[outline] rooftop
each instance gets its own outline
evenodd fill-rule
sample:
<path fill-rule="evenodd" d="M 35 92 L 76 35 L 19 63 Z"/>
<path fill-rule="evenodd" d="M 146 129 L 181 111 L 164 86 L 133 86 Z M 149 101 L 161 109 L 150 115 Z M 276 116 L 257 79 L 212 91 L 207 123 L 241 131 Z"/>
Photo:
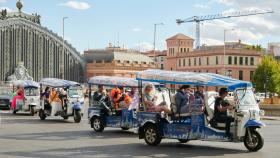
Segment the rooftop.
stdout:
<path fill-rule="evenodd" d="M 181 33 L 179 33 L 167 39 L 168 40 L 177 40 L 175 39 L 184 40 L 194 40 L 194 39 Z"/>

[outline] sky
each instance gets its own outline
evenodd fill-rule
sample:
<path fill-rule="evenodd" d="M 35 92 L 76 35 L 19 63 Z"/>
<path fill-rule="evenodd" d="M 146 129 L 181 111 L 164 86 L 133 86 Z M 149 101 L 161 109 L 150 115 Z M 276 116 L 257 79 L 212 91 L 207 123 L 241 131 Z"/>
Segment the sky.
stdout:
<path fill-rule="evenodd" d="M 280 0 L 22 0 L 24 5 L 23 12 L 30 13 L 37 13 L 41 15 L 41 24 L 62 36 L 62 18 L 66 16 L 68 17 L 65 22 L 65 39 L 75 47 L 81 53 L 89 48 L 92 49 L 101 49 L 107 47 L 109 42 L 116 46 L 145 51 L 153 49 L 154 23 L 164 23 L 164 25 L 157 27 L 156 48 L 160 50 L 166 49 L 166 39 L 178 33 L 182 33 L 195 39 L 195 23 L 186 23 L 179 25 L 176 24 L 176 19 L 185 19 L 194 16 L 199 16 L 239 11 L 262 10 L 274 10 L 273 14 L 260 15 L 220 20 L 205 21 L 201 23 L 201 44 L 212 45 L 222 44 L 224 39 L 224 29 L 235 29 L 226 33 L 226 41 L 236 41 L 240 39 L 243 42 L 249 44 L 260 44 L 264 47 L 267 47 L 267 43 L 272 42 L 280 42 Z M 0 0 L 0 10 L 5 8 L 9 11 L 17 11 L 16 4 L 17 0 Z"/>

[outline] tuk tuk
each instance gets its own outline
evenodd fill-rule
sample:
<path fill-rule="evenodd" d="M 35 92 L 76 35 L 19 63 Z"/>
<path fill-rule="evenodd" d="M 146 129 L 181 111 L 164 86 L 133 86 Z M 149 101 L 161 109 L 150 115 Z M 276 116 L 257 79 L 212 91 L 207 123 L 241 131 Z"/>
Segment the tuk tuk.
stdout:
<path fill-rule="evenodd" d="M 29 112 L 31 116 L 35 116 L 33 115 L 38 111 L 39 107 L 40 100 L 39 85 L 37 82 L 29 80 L 19 80 L 13 82 L 13 87 L 23 87 L 24 90 L 23 95 L 24 93 L 24 98 L 21 100 L 17 100 L 16 102 L 16 106 L 13 110 L 13 114 L 16 114 L 18 111 Z"/>
<path fill-rule="evenodd" d="M 93 98 L 92 89 L 93 91 L 93 86 L 103 86 L 111 88 L 119 87 L 130 88 L 137 88 L 138 84 L 137 80 L 131 78 L 111 76 L 97 76 L 90 78 L 88 82 L 89 90 L 89 103 L 88 116 L 89 122 L 92 128 L 97 132 L 101 132 L 103 131 L 105 127 L 111 127 L 120 128 L 123 130 L 128 130 L 128 129 L 137 127 L 136 109 L 130 108 L 115 108 L 113 105 L 112 98 L 108 95 L 104 95 L 98 100 L 94 100 Z M 139 97 L 137 101 L 139 104 Z M 134 94 L 137 95 L 139 94 Z"/>
<path fill-rule="evenodd" d="M 191 140 L 216 141 L 229 142 L 244 142 L 245 147 L 250 151 L 258 151 L 263 147 L 264 141 L 258 129 L 266 125 L 260 121 L 260 116 L 265 113 L 259 108 L 252 90 L 252 84 L 249 82 L 239 80 L 216 74 L 208 73 L 178 72 L 174 71 L 154 70 L 150 69 L 145 71 L 139 72 L 136 79 L 140 82 L 140 86 L 143 81 L 156 82 L 175 85 L 186 85 L 201 86 L 199 85 L 214 87 L 226 87 L 233 92 L 234 99 L 233 103 L 235 108 L 227 112 L 235 119 L 230 128 L 230 132 L 232 135 L 232 139 L 228 139 L 226 136 L 224 123 L 211 123 L 214 111 L 211 101 L 216 100 L 208 94 L 205 94 L 205 105 L 195 105 L 190 106 L 189 113 L 173 113 L 167 117 L 163 117 L 162 114 L 155 112 L 148 112 L 142 111 L 137 113 L 137 117 L 139 125 L 139 139 L 145 139 L 146 144 L 151 145 L 158 145 L 163 138 L 178 139 L 181 143 L 185 143 Z M 174 102 L 173 102 L 170 108 L 172 109 L 176 108 Z M 170 97 L 164 99 L 175 99 L 170 93 Z M 206 115 L 202 109 L 206 110 L 208 114 Z M 205 108 L 201 108 L 201 106 L 205 106 Z"/>
<path fill-rule="evenodd" d="M 45 120 L 47 116 L 60 116 L 65 119 L 68 119 L 69 116 L 73 116 L 76 123 L 80 122 L 82 118 L 84 106 L 84 98 L 80 84 L 76 82 L 61 79 L 53 78 L 43 78 L 40 82 L 41 90 L 42 92 L 43 87 L 47 87 L 52 89 L 48 93 L 49 93 L 48 98 L 45 97 L 43 92 L 42 95 L 40 104 L 39 116 L 41 120 Z"/>

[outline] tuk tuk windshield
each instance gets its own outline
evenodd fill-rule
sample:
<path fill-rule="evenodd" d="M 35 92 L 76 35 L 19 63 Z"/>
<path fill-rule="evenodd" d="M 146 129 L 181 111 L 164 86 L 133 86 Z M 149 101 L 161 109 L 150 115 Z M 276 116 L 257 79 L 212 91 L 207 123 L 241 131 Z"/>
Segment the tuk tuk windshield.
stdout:
<path fill-rule="evenodd" d="M 25 95 L 28 96 L 39 96 L 39 92 L 38 88 L 28 88 L 26 89 L 25 90 Z"/>
<path fill-rule="evenodd" d="M 69 89 L 68 92 L 68 94 L 70 98 L 83 97 L 83 93 L 81 89 Z"/>
<path fill-rule="evenodd" d="M 236 98 L 237 96 L 236 100 L 237 99 L 240 106 L 256 106 L 257 104 L 254 94 L 252 90 L 253 89 L 240 89 L 236 90 Z"/>

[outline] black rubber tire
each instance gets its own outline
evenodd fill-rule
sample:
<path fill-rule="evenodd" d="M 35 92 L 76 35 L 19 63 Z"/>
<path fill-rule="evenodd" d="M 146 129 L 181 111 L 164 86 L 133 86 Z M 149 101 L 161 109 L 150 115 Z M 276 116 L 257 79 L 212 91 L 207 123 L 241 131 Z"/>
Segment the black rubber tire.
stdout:
<path fill-rule="evenodd" d="M 46 115 L 44 112 L 45 111 L 41 109 L 39 112 L 39 116 L 41 120 L 45 120 L 47 116 Z"/>
<path fill-rule="evenodd" d="M 81 112 L 77 110 L 75 110 L 74 113 L 74 119 L 75 123 L 80 123 L 82 118 Z"/>
<path fill-rule="evenodd" d="M 121 129 L 125 131 L 130 129 L 126 127 L 121 127 Z"/>
<path fill-rule="evenodd" d="M 30 115 L 33 116 L 35 115 L 35 108 L 36 107 L 32 106 L 30 108 Z"/>
<path fill-rule="evenodd" d="M 156 145 L 160 144 L 162 138 L 161 137 L 159 133 L 158 129 L 155 125 L 151 124 L 149 125 L 147 125 L 144 129 L 144 139 L 146 143 L 147 144 L 153 146 L 158 146 Z"/>
<path fill-rule="evenodd" d="M 103 131 L 105 127 L 103 120 L 99 117 L 94 117 L 91 121 L 91 127 L 93 128 L 95 132 L 103 132 Z"/>
<path fill-rule="evenodd" d="M 189 139 L 179 139 L 177 140 L 181 143 L 186 143 L 190 141 Z"/>
<path fill-rule="evenodd" d="M 248 133 L 247 131 L 244 139 L 244 144 L 246 148 L 250 151 L 255 152 L 259 150 L 263 147 L 264 143 L 264 141 L 262 137 L 256 129 L 249 129 L 251 132 L 251 136 L 253 140 L 252 140 L 254 144 L 250 144 L 248 134 Z"/>

